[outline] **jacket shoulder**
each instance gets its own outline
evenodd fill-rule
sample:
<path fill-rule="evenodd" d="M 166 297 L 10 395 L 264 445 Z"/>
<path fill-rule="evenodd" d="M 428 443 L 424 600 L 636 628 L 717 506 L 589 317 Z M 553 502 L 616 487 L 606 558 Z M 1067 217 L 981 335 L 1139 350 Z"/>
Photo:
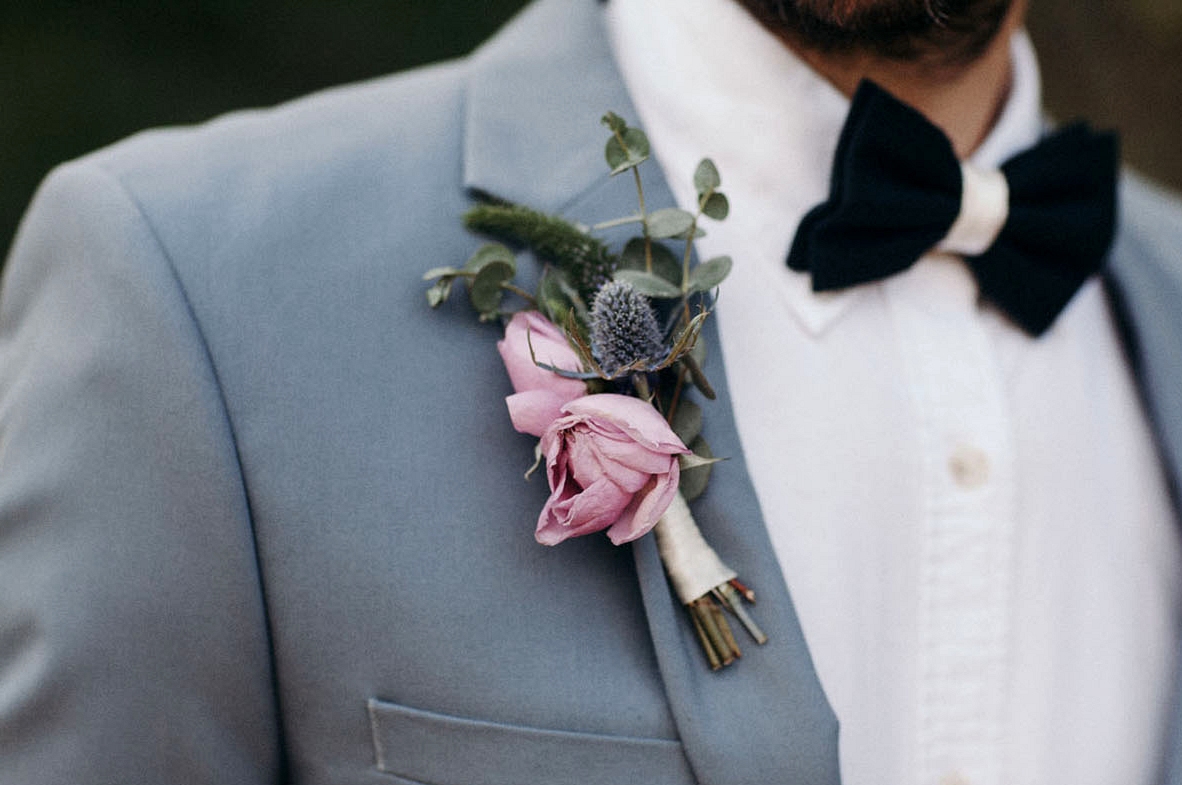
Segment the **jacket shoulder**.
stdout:
<path fill-rule="evenodd" d="M 319 92 L 275 107 L 237 111 L 196 126 L 150 129 L 82 159 L 103 169 L 123 185 L 159 231 L 165 245 L 185 247 L 214 229 L 222 236 L 239 221 L 251 221 L 255 232 L 265 224 L 261 211 L 272 216 L 297 213 L 310 201 L 337 196 L 357 182 L 418 182 L 445 157 L 454 158 L 457 151 L 465 68 L 463 61 L 453 61 L 392 76 Z"/>
<path fill-rule="evenodd" d="M 65 172 L 99 170 L 133 204 L 203 323 L 207 303 L 245 303 L 244 292 L 298 286 L 308 272 L 334 263 L 338 271 L 374 264 L 380 255 L 386 264 L 396 263 L 399 244 L 410 238 L 443 232 L 445 219 L 456 226 L 466 198 L 462 186 L 462 122 L 467 63 L 461 59 L 357 84 L 327 90 L 273 107 L 233 112 L 200 125 L 148 130 L 64 166 Z M 61 169 L 49 180 L 62 180 Z"/>
<path fill-rule="evenodd" d="M 335 162 L 353 155 L 370 153 L 375 146 L 393 146 L 428 128 L 434 131 L 452 125 L 460 103 L 466 71 L 465 60 L 454 60 L 362 82 L 325 89 L 272 107 L 236 110 L 197 125 L 148 129 L 85 157 L 122 178 L 146 177 L 146 172 L 160 172 L 171 181 L 173 191 L 197 178 L 280 164 L 287 170 L 300 163 Z"/>
<path fill-rule="evenodd" d="M 1153 260 L 1175 270 L 1177 276 L 1182 276 L 1182 196 L 1134 172 L 1126 171 L 1122 178 L 1120 192 L 1120 230 L 1117 248 L 1118 252 Z"/>

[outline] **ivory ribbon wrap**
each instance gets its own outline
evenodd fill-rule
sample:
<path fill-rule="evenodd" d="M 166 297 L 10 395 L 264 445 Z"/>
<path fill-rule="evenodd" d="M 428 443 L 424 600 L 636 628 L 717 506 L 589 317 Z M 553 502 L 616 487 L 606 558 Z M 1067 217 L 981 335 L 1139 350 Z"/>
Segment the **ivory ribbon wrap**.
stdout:
<path fill-rule="evenodd" d="M 716 587 L 737 577 L 737 573 L 724 564 L 702 536 L 682 495 L 678 492 L 669 507 L 654 528 L 659 552 L 674 588 L 683 604 L 687 604 L 709 593 Z"/>
<path fill-rule="evenodd" d="M 981 255 L 995 242 L 1007 219 L 1009 210 L 1009 187 L 1004 175 L 1000 170 L 986 170 L 965 162 L 961 164 L 962 180 L 962 194 L 959 214 L 945 237 L 936 247 L 941 251 L 970 256 Z"/>

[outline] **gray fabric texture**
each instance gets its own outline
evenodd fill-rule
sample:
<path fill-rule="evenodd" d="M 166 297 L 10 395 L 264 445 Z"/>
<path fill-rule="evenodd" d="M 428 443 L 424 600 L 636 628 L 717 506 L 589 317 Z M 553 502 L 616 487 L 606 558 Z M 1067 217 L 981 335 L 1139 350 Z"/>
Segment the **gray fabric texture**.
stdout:
<path fill-rule="evenodd" d="M 434 312 L 425 306 L 423 271 L 462 263 L 481 242 L 460 229 L 459 218 L 477 192 L 566 212 L 584 222 L 615 215 L 632 200 L 630 183 L 606 177 L 598 118 L 607 108 L 634 117 L 611 58 L 598 5 L 580 0 L 540 0 L 473 57 L 183 129 L 151 131 L 58 169 L 42 187 L 18 234 L 0 292 L 0 783 L 460 783 L 574 781 L 675 783 L 837 783 L 837 724 L 817 680 L 744 467 L 711 325 L 707 369 L 721 400 L 705 404 L 709 440 L 722 463 L 694 514 L 725 560 L 761 593 L 757 614 L 773 641 L 720 675 L 707 672 L 648 539 L 622 549 L 597 536 L 545 549 L 532 540 L 533 525 L 547 493 L 544 478 L 521 479 L 533 459 L 533 441 L 512 431 L 502 399 L 511 389 L 494 346 L 499 330 L 476 322 L 461 296 Z M 1171 198 L 1131 179 L 1111 275 L 1167 463 L 1182 466 L 1182 219 Z M 651 180 L 652 202 L 671 203 L 665 184 Z"/>

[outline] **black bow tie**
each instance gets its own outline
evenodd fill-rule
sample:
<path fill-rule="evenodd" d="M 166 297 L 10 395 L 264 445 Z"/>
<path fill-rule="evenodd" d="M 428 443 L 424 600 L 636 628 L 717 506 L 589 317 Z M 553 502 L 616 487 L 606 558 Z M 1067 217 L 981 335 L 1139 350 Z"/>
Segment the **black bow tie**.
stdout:
<path fill-rule="evenodd" d="M 866 80 L 856 92 L 837 147 L 829 198 L 804 216 L 786 262 L 792 269 L 811 272 L 814 291 L 839 289 L 887 277 L 910 267 L 922 255 L 938 248 L 963 255 L 976 277 L 982 297 L 997 305 L 1028 333 L 1037 336 L 1046 330 L 1085 280 L 1101 268 L 1115 229 L 1118 149 L 1114 133 L 1094 133 L 1081 123 L 1064 128 L 1001 166 L 1004 183 L 995 173 L 982 176 L 993 185 L 978 190 L 992 194 L 998 226 L 976 233 L 984 248 L 944 248 L 954 224 L 963 225 L 962 201 L 982 202 L 982 197 L 968 193 L 980 178 L 962 168 L 947 137 L 918 112 Z"/>

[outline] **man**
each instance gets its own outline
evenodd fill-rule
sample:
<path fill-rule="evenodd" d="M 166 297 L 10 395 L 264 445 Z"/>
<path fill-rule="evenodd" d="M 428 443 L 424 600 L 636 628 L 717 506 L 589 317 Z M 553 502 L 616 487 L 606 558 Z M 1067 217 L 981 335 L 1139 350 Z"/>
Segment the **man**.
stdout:
<path fill-rule="evenodd" d="M 824 296 L 782 262 L 803 214 L 827 195 L 829 167 L 853 86 L 866 75 L 926 113 L 982 169 L 994 168 L 1039 137 L 1037 73 L 1020 28 L 1020 3 L 748 2 L 750 12 L 723 0 L 542 0 L 470 59 L 184 130 L 155 131 L 61 168 L 43 186 L 13 246 L 0 313 L 0 782 L 745 782 L 1178 782 L 1172 690 L 1178 623 L 1178 547 L 1169 495 L 1182 454 L 1180 211 L 1166 196 L 1129 181 L 1107 289 L 1093 278 L 1037 340 L 977 298 L 976 283 L 952 253 L 930 253 L 900 276 Z M 706 670 L 648 537 L 621 549 L 596 536 L 543 549 L 529 533 L 547 489 L 520 479 L 534 446 L 508 428 L 495 330 L 467 317 L 461 304 L 431 313 L 422 298 L 424 269 L 463 261 L 478 244 L 457 223 L 474 196 L 492 196 L 592 221 L 630 209 L 629 183 L 606 177 L 597 118 L 607 109 L 644 121 L 670 185 L 653 176 L 645 191 L 653 205 L 683 201 L 696 156 L 714 155 L 736 214 L 700 241 L 703 254 L 724 247 L 738 259 L 704 339 L 719 400 L 704 405 L 712 450 L 725 457 L 693 512 L 712 545 L 760 594 L 756 611 L 771 640 L 719 674 Z"/>

